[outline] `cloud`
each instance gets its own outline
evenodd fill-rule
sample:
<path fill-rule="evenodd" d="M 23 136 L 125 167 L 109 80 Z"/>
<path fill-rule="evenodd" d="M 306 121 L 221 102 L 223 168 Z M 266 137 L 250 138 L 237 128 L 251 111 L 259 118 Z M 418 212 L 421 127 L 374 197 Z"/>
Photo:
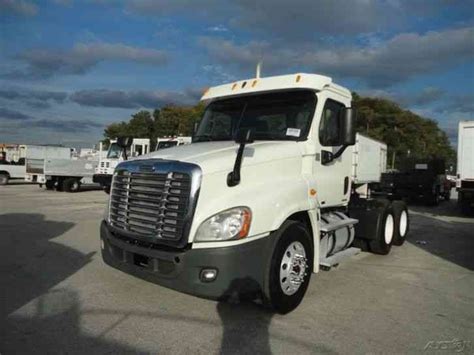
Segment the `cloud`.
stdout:
<path fill-rule="evenodd" d="M 191 105 L 196 103 L 200 97 L 202 91 L 198 93 L 196 89 L 188 89 L 183 92 L 159 91 L 141 91 L 143 90 L 128 91 L 101 89 L 95 90 L 84 90 L 78 91 L 70 95 L 70 100 L 84 106 L 103 107 L 126 108 L 152 108 L 161 107 L 169 104 L 186 105 Z"/>
<path fill-rule="evenodd" d="M 103 127 L 103 124 L 90 120 L 70 120 L 48 119 L 41 119 L 28 122 L 28 126 L 39 128 L 47 129 L 51 131 L 62 132 L 84 132 L 88 131 L 92 129 L 99 128 Z"/>
<path fill-rule="evenodd" d="M 438 112 L 447 113 L 451 112 L 455 112 L 463 114 L 469 114 L 471 120 L 474 114 L 474 94 L 466 94 L 454 95 L 450 96 L 448 100 L 443 104 L 439 105 L 436 110 Z"/>
<path fill-rule="evenodd" d="M 320 48 L 285 46 L 281 47 L 265 42 L 251 42 L 239 45 L 233 42 L 219 38 L 206 37 L 198 39 L 198 44 L 205 48 L 213 60 L 223 64 L 232 64 L 241 69 L 249 70 L 260 58 L 264 58 L 264 67 L 276 68 L 281 71 L 293 67 L 305 68 L 309 70 L 342 78 L 355 78 L 365 82 L 372 87 L 387 87 L 410 79 L 417 76 L 445 70 L 474 59 L 474 48 L 472 39 L 474 38 L 474 27 L 459 29 L 427 32 L 426 34 L 406 33 L 400 34 L 373 47 L 340 46 L 333 48 Z"/>
<path fill-rule="evenodd" d="M 32 2 L 24 0 L 0 0 L 0 14 L 7 14 L 22 16 L 35 16 L 38 12 L 38 6 Z"/>
<path fill-rule="evenodd" d="M 51 106 L 51 103 L 64 103 L 68 95 L 66 92 L 48 91 L 35 90 L 13 89 L 0 89 L 0 98 L 14 101 L 18 101 L 26 104 L 32 107 L 39 108 L 47 108 Z"/>
<path fill-rule="evenodd" d="M 74 1 L 72 0 L 52 0 L 55 4 L 63 6 L 67 6 L 68 7 L 72 6 L 72 5 Z"/>
<path fill-rule="evenodd" d="M 2 75 L 8 78 L 22 78 L 33 79 L 46 78 L 60 74 L 82 74 L 88 71 L 102 61 L 127 61 L 149 65 L 157 65 L 161 66 L 167 63 L 168 57 L 167 52 L 160 50 L 134 47 L 119 43 L 100 43 L 82 43 L 76 44 L 71 50 L 45 49 L 32 49 L 19 54 L 16 58 L 27 66 L 25 68 L 16 70 Z"/>
<path fill-rule="evenodd" d="M 229 31 L 228 28 L 222 25 L 215 25 L 217 26 L 212 26 L 206 29 L 209 31 L 212 32 L 227 32 Z"/>
<path fill-rule="evenodd" d="M 0 107 L 0 117 L 1 119 L 12 120 L 27 120 L 31 119 L 31 116 L 26 115 L 18 111 L 9 109 L 7 108 Z"/>

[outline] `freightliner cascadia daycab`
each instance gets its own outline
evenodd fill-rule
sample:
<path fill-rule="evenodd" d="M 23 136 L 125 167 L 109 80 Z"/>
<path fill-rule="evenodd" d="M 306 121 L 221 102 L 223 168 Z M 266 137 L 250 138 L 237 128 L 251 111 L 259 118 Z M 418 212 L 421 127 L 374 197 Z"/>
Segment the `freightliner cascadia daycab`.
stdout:
<path fill-rule="evenodd" d="M 210 88 L 201 99 L 208 105 L 193 138 L 193 144 L 170 148 L 120 163 L 114 172 L 110 198 L 100 230 L 103 260 L 110 266 L 144 279 L 176 290 L 211 299 L 224 299 L 230 296 L 243 294 L 261 298 L 265 304 L 281 314 L 295 309 L 303 298 L 313 273 L 328 269 L 363 249 L 379 254 L 387 254 L 393 245 L 403 245 L 409 226 L 408 212 L 404 202 L 371 198 L 365 185 L 380 179 L 380 173 L 374 173 L 372 165 L 363 160 L 372 159 L 375 165 L 385 168 L 386 146 L 375 141 L 376 149 L 356 149 L 355 113 L 351 106 L 351 91 L 333 83 L 330 77 L 311 74 L 296 74 L 245 80 Z M 367 173 L 362 170 L 364 166 L 372 170 Z M 362 154 L 355 159 L 354 152 Z M 364 157 L 365 150 L 372 153 Z"/>

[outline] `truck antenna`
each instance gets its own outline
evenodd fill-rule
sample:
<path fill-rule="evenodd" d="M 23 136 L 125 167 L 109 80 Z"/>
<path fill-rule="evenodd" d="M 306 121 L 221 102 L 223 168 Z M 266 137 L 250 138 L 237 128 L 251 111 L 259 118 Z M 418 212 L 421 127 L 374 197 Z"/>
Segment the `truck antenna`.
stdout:
<path fill-rule="evenodd" d="M 263 62 L 261 59 L 260 61 L 258 61 L 256 68 L 256 78 L 259 79 L 261 75 L 261 69 Z"/>

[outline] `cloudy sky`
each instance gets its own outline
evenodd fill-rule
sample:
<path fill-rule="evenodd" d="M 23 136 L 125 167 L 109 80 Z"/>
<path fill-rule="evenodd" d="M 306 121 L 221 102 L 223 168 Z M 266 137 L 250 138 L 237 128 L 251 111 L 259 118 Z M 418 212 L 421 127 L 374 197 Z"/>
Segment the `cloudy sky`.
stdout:
<path fill-rule="evenodd" d="M 195 104 L 203 87 L 253 76 L 256 62 L 263 57 L 263 76 L 295 72 L 313 72 L 331 76 L 339 83 L 362 94 L 393 98 L 403 106 L 424 116 L 436 119 L 455 142 L 458 120 L 474 118 L 474 0 L 236 0 L 232 1 L 200 0 L 0 0 L 0 142 L 53 143 L 87 146 L 101 138 L 104 126 L 109 123 L 127 119 L 139 109 L 151 109 L 168 103 Z"/>

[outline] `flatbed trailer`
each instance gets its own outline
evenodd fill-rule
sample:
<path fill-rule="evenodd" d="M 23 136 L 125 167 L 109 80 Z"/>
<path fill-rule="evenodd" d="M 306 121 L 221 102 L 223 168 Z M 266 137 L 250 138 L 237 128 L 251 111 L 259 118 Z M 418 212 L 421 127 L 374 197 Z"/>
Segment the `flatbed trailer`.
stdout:
<path fill-rule="evenodd" d="M 98 165 L 98 160 L 74 159 L 46 159 L 44 162 L 44 166 L 45 184 L 47 189 L 51 189 L 55 188 L 59 191 L 74 192 L 78 192 L 83 184 L 94 184 L 93 179 L 94 172 Z"/>
<path fill-rule="evenodd" d="M 413 168 L 397 172 L 390 172 L 382 174 L 381 182 L 375 193 L 379 195 L 384 195 L 390 199 L 401 199 L 409 201 L 420 201 L 428 205 L 438 205 L 442 199 L 446 200 L 450 199 L 451 184 L 446 177 L 444 167 L 444 162 L 440 160 L 433 160 L 423 163 L 415 163 Z"/>

